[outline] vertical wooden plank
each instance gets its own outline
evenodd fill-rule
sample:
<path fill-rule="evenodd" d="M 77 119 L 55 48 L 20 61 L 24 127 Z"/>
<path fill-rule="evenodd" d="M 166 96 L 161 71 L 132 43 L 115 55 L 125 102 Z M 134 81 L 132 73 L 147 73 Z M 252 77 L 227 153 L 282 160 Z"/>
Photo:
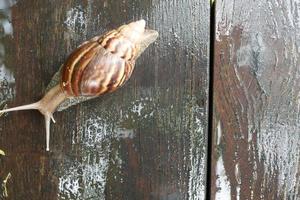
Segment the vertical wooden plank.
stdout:
<path fill-rule="evenodd" d="M 48 154 L 44 149 L 45 137 L 43 120 L 39 113 L 32 111 L 5 114 L 0 120 L 0 149 L 5 150 L 6 156 L 0 156 L 0 176 L 2 181 L 10 171 L 12 176 L 7 185 L 9 199 L 204 199 L 205 193 L 207 123 L 209 23 L 209 1 L 156 0 L 138 1 L 132 0 L 120 1 L 92 0 L 79 1 L 65 0 L 21 0 L 11 2 L 17 3 L 9 8 L 11 14 L 9 20 L 14 32 L 0 41 L 6 50 L 3 59 L 11 73 L 6 73 L 5 78 L 12 77 L 5 91 L 1 87 L 1 100 L 11 106 L 29 103 L 40 98 L 52 76 L 73 49 L 83 41 L 127 22 L 143 18 L 147 21 L 147 26 L 159 31 L 160 35 L 158 41 L 147 50 L 138 61 L 133 76 L 125 87 L 114 93 L 75 106 L 65 111 L 55 113 L 56 124 L 51 127 L 51 150 Z"/>
<path fill-rule="evenodd" d="M 214 131 L 212 167 L 212 190 L 211 199 L 300 199 L 300 176 L 300 153 L 299 104 L 299 86 L 300 82 L 299 65 L 300 58 L 299 49 L 299 36 L 300 26 L 299 21 L 300 1 L 261 1 L 223 0 L 216 2 L 216 27 L 214 81 L 214 116 L 213 125 Z"/>

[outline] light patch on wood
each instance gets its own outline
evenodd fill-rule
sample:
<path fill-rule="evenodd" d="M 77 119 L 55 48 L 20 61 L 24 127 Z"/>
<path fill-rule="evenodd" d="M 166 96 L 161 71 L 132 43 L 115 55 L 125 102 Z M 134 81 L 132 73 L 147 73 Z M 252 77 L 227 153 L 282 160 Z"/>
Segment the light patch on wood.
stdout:
<path fill-rule="evenodd" d="M 5 45 L 4 47 L 6 37 L 14 35 L 13 34 L 13 27 L 11 21 L 11 11 L 9 8 L 5 8 L 7 9 L 0 10 L 0 27 L 3 31 L 0 37 L 0 105 L 13 98 L 14 97 L 15 89 L 15 80 L 13 72 L 5 64 Z"/>
<path fill-rule="evenodd" d="M 284 122 L 283 119 L 280 119 L 281 123 L 275 123 L 271 120 L 272 114 L 269 119 L 262 121 L 262 127 L 259 136 L 258 140 L 259 158 L 264 160 L 265 168 L 269 170 L 266 171 L 266 176 L 278 173 L 278 181 L 280 188 L 278 193 L 282 192 L 291 195 L 295 192 L 295 190 L 299 185 L 299 179 L 297 175 L 299 172 L 300 163 L 299 165 L 300 155 L 300 136 L 299 132 L 300 128 L 299 123 L 295 126 L 291 126 L 291 119 L 287 119 L 288 121 Z"/>
<path fill-rule="evenodd" d="M 112 155 L 112 149 L 111 142 L 113 138 L 121 139 L 126 138 L 132 138 L 135 136 L 132 130 L 114 126 L 121 122 L 114 124 L 108 120 L 99 116 L 92 114 L 84 123 L 83 125 L 80 125 L 80 129 L 76 134 L 72 134 L 72 145 L 75 151 L 79 145 L 81 150 L 80 161 L 75 162 L 72 160 L 71 167 L 67 161 L 66 164 L 61 170 L 62 174 L 59 178 L 59 197 L 62 199 L 105 199 L 105 194 L 104 192 L 107 180 L 107 174 L 110 160 L 113 156 L 115 167 L 121 166 L 122 161 L 117 154 Z"/>
<path fill-rule="evenodd" d="M 221 139 L 222 135 L 221 137 L 221 123 L 219 119 L 217 126 L 217 145 L 220 145 Z"/>
<path fill-rule="evenodd" d="M 6 104 L 2 107 L 0 107 L 1 110 L 6 109 L 7 109 L 7 104 Z M 6 113 L 0 113 L 0 117 L 4 115 Z"/>
<path fill-rule="evenodd" d="M 216 172 L 215 172 L 217 177 L 216 184 L 217 191 L 215 195 L 216 195 L 215 198 L 217 200 L 224 200 L 222 199 L 230 200 L 231 198 L 231 190 L 230 183 L 226 174 L 226 172 L 224 166 L 223 157 L 221 152 L 217 161 Z M 221 126 L 218 126 L 217 131 L 218 138 L 219 137 L 221 137 L 222 133 Z"/>
<path fill-rule="evenodd" d="M 8 174 L 4 180 L 2 182 L 2 186 L 3 192 L 2 196 L 4 197 L 8 197 L 7 185 L 7 181 L 11 178 L 11 173 L 8 173 Z"/>
<path fill-rule="evenodd" d="M 70 9 L 66 14 L 66 19 L 64 22 L 64 23 L 69 31 L 76 33 L 80 33 L 85 32 L 86 28 L 86 23 L 87 19 L 85 10 L 83 9 L 81 5 L 75 7 Z"/>
<path fill-rule="evenodd" d="M 1 155 L 5 156 L 5 152 L 4 151 L 0 149 L 0 155 Z"/>
<path fill-rule="evenodd" d="M 138 99 L 131 103 L 129 110 L 130 110 L 132 114 L 136 115 L 141 119 L 146 119 L 152 117 L 155 111 L 154 109 L 151 110 L 150 108 L 149 110 L 149 105 L 153 105 L 153 107 L 152 108 L 155 106 L 155 103 L 152 98 L 148 97 L 146 97 L 144 98 Z"/>
<path fill-rule="evenodd" d="M 64 166 L 61 173 L 63 173 L 59 178 L 59 197 L 62 199 L 91 199 L 95 198 L 104 199 L 105 197 L 104 191 L 106 183 L 107 170 L 108 170 L 111 145 L 110 134 L 111 136 L 111 128 L 105 120 L 99 117 L 96 117 L 88 119 L 82 129 L 78 132 L 76 136 L 73 133 L 72 146 L 80 146 L 82 154 L 80 160 L 76 162 L 72 161 L 71 167 L 67 161 L 65 168 Z"/>
<path fill-rule="evenodd" d="M 206 143 L 205 128 L 206 126 L 203 125 L 203 118 L 204 114 L 202 110 L 196 105 L 192 110 L 193 117 L 192 118 L 192 124 L 195 124 L 190 127 L 191 138 L 190 155 L 191 168 L 189 171 L 190 176 L 189 177 L 189 200 L 204 200 L 205 198 L 206 188 L 205 184 L 206 172 L 202 169 L 206 169 L 206 147 L 204 144 Z"/>
<path fill-rule="evenodd" d="M 217 178 L 216 182 L 217 190 L 215 198 L 217 200 L 225 200 L 223 199 L 230 200 L 231 198 L 231 191 L 230 182 L 228 181 L 228 177 L 226 176 L 225 167 L 224 169 L 224 164 L 222 156 L 220 156 L 217 162 L 216 171 Z"/>
<path fill-rule="evenodd" d="M 0 9 L 7 9 L 15 5 L 18 1 L 16 0 L 1 0 L 0 3 Z"/>

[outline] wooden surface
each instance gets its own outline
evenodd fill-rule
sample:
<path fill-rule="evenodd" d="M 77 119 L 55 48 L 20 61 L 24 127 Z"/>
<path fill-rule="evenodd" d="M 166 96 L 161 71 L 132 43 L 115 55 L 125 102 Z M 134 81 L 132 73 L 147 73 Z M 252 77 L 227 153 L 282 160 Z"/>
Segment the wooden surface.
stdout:
<path fill-rule="evenodd" d="M 57 123 L 51 126 L 50 152 L 45 152 L 45 130 L 42 116 L 37 111 L 25 111 L 6 114 L 0 118 L 0 148 L 7 154 L 0 157 L 0 177 L 2 181 L 11 173 L 6 185 L 8 197 L 4 198 L 4 185 L 1 185 L 1 199 L 170 199 L 205 199 L 207 122 L 209 27 L 209 1 L 153 0 L 140 1 L 132 0 L 125 1 L 89 0 L 80 1 L 66 0 L 12 0 L 7 2 L 12 5 L 0 11 L 0 60 L 1 64 L 0 79 L 0 99 L 2 106 L 6 103 L 10 107 L 32 102 L 41 98 L 52 76 L 74 48 L 86 39 L 109 30 L 127 22 L 143 18 L 147 21 L 147 26 L 159 31 L 160 35 L 158 41 L 145 52 L 138 61 L 132 77 L 126 86 L 116 92 L 54 114 Z"/>
<path fill-rule="evenodd" d="M 213 122 L 213 148 L 211 186 L 211 199 L 300 199 L 300 128 L 299 124 L 300 92 L 300 54 L 299 50 L 300 40 L 300 30 L 299 17 L 300 5 L 299 1 L 258 1 L 236 0 L 221 0 L 216 2 L 216 31 L 214 63 Z"/>

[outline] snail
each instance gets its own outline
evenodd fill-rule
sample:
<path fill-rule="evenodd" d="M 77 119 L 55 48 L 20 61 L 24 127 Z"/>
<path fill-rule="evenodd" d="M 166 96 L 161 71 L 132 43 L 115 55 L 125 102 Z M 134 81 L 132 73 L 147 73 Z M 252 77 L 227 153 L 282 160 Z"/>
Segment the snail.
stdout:
<path fill-rule="evenodd" d="M 154 30 L 145 29 L 145 20 L 139 20 L 122 26 L 118 28 L 84 42 L 73 51 L 51 80 L 46 90 L 46 93 L 42 99 L 34 103 L 7 109 L 0 110 L 0 113 L 21 110 L 37 109 L 45 118 L 46 138 L 46 151 L 49 151 L 50 135 L 50 124 L 51 120 L 55 123 L 53 116 L 53 112 L 63 110 L 71 106 L 82 102 L 114 91 L 122 86 L 130 77 L 134 68 L 136 60 L 147 47 L 156 40 L 158 36 L 158 32 Z"/>

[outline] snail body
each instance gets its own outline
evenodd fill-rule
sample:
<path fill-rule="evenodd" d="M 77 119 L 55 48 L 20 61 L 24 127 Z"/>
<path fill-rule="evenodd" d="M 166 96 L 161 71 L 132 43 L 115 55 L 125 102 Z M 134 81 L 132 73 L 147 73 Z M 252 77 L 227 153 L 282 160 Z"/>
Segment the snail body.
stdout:
<path fill-rule="evenodd" d="M 2 110 L 0 110 L 0 113 L 21 110 L 37 109 L 44 115 L 46 131 L 46 150 L 49 151 L 50 133 L 50 119 L 54 122 L 53 114 L 56 110 L 60 111 L 79 103 L 114 91 L 123 86 L 130 77 L 134 68 L 136 60 L 140 55 L 149 45 L 155 41 L 158 36 L 157 32 L 153 30 L 145 29 L 145 20 L 140 20 L 120 27 L 105 34 L 93 38 L 83 43 L 74 51 L 70 54 L 66 61 L 59 70 L 53 77 L 47 89 L 48 90 L 44 96 L 40 101 L 30 104 Z"/>

